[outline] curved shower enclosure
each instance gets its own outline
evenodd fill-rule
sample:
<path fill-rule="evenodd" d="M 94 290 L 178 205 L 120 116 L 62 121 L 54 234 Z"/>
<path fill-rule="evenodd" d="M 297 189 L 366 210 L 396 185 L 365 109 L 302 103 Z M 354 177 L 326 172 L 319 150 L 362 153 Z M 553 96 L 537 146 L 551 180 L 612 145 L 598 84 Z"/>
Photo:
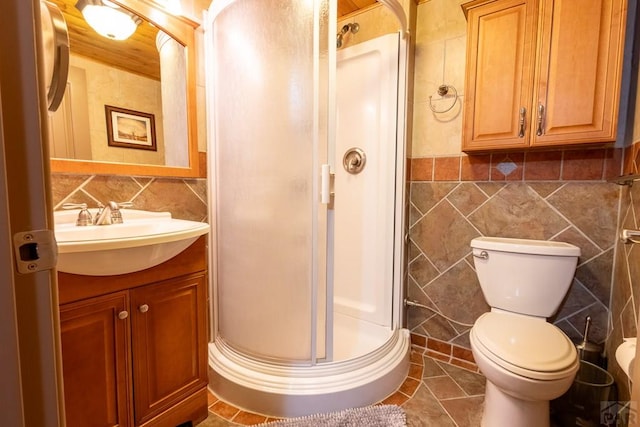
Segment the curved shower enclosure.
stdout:
<path fill-rule="evenodd" d="M 206 17 L 207 98 L 209 141 L 210 219 L 214 227 L 211 244 L 212 339 L 209 346 L 210 388 L 218 397 L 244 409 L 273 416 L 297 416 L 372 404 L 393 393 L 406 377 L 409 364 L 409 332 L 402 328 L 405 166 L 404 139 L 407 35 L 403 12 L 396 0 L 384 0 L 400 18 L 402 31 L 336 51 L 336 1 L 322 0 L 217 0 Z"/>

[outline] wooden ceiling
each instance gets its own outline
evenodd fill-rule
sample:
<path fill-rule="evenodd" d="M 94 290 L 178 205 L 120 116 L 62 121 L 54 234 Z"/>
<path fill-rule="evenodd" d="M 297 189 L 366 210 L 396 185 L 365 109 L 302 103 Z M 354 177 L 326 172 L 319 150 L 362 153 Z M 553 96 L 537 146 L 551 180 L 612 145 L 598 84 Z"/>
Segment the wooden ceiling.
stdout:
<path fill-rule="evenodd" d="M 160 69 L 159 56 L 155 44 L 155 40 L 158 29 L 145 21 L 140 24 L 134 34 L 128 39 L 124 41 L 117 41 L 100 36 L 87 24 L 79 10 L 75 6 L 76 0 L 49 0 L 59 7 L 66 21 L 69 33 L 69 40 L 71 52 L 139 75 L 143 75 L 158 80 L 160 79 Z"/>
<path fill-rule="evenodd" d="M 337 13 L 339 18 L 362 9 L 368 8 L 376 3 L 376 0 L 338 0 L 338 9 Z"/>
<path fill-rule="evenodd" d="M 155 44 L 155 40 L 158 29 L 144 20 L 135 32 L 129 39 L 122 41 L 116 41 L 100 36 L 88 25 L 75 5 L 78 0 L 49 0 L 59 7 L 66 21 L 69 31 L 70 48 L 73 53 L 140 75 L 159 80 L 160 76 L 159 56 Z M 338 0 L 338 17 L 342 17 L 375 4 L 377 0 Z"/>

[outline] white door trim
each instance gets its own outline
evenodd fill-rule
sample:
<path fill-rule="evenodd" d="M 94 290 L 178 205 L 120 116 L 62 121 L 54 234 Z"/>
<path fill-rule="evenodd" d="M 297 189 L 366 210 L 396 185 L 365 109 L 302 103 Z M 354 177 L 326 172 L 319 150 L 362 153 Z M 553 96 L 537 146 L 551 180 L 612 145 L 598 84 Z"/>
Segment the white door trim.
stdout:
<path fill-rule="evenodd" d="M 7 399 L 0 399 L 0 404 L 17 405 L 7 412 L 0 405 L 0 424 L 14 426 L 36 426 L 47 427 L 64 425 L 62 402 L 62 385 L 57 290 L 54 271 L 46 270 L 25 274 L 17 273 L 12 241 L 15 233 L 51 229 L 53 224 L 49 185 L 48 151 L 45 143 L 47 136 L 46 122 L 47 110 L 44 84 L 38 81 L 38 71 L 43 66 L 35 53 L 40 46 L 40 4 L 38 0 L 25 1 L 0 1 L 0 14 L 5 22 L 0 27 L 0 110 L 2 125 L 2 156 L 0 163 L 0 225 L 2 229 L 0 233 L 0 297 L 9 310 L 2 316 L 7 316 L 9 323 L 0 325 L 0 360 L 8 359 L 9 366 L 1 364 L 2 392 L 8 394 Z M 14 370 L 6 374 L 6 368 Z"/>

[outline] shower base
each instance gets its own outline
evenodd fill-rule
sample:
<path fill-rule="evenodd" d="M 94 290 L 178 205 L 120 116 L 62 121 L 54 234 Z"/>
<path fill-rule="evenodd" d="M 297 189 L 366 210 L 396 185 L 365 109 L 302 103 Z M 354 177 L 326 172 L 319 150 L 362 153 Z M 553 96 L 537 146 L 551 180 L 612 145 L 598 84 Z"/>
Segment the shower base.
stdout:
<path fill-rule="evenodd" d="M 288 365 L 264 362 L 242 355 L 231 348 L 221 339 L 209 344 L 209 387 L 220 398 L 247 411 L 277 417 L 294 417 L 369 405 L 380 401 L 395 391 L 405 379 L 409 366 L 410 342 L 409 331 L 404 329 L 389 332 L 389 338 L 381 345 L 366 354 L 332 362 L 322 362 L 312 366 Z M 344 356 L 354 355 L 353 350 L 336 349 L 336 356 L 342 351 Z M 336 338 L 342 333 L 336 329 Z"/>

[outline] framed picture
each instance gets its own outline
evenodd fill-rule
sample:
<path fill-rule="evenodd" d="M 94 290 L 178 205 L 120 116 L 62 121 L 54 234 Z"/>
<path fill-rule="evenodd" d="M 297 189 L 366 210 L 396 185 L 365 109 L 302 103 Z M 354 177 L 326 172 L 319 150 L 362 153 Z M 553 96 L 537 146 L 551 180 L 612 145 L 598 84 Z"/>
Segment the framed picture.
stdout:
<path fill-rule="evenodd" d="M 106 105 L 105 104 L 108 144 L 110 146 L 121 147 L 157 151 L 154 114 L 147 113 Z"/>

